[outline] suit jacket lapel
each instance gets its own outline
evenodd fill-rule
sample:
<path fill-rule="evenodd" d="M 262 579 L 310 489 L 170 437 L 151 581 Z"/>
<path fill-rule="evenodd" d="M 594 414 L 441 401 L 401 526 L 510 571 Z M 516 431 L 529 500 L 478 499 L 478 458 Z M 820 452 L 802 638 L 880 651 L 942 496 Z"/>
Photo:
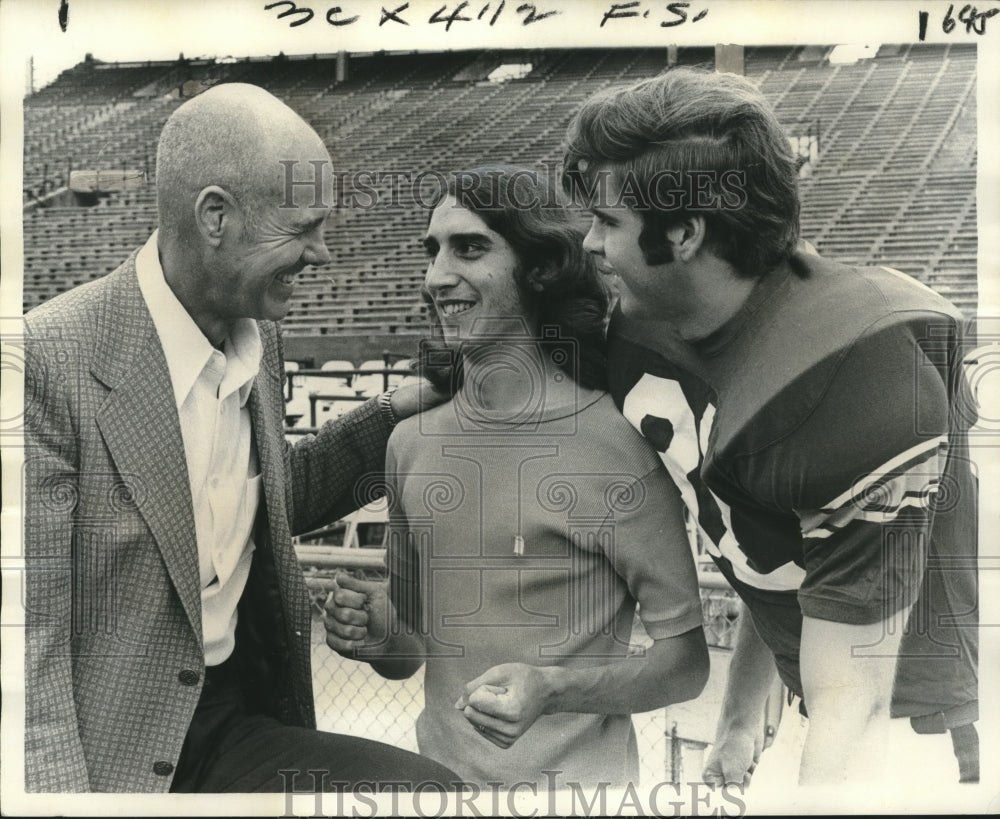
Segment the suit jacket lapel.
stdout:
<path fill-rule="evenodd" d="M 284 470 L 284 442 L 280 420 L 283 408 L 283 397 L 279 358 L 273 333 L 261 324 L 263 348 L 260 370 L 250 394 L 249 404 L 262 476 L 268 522 L 269 543 L 291 627 L 295 632 L 310 628 L 309 613 L 305 598 L 301 572 L 291 541 L 286 495 L 287 479 Z"/>
<path fill-rule="evenodd" d="M 97 416 L 98 426 L 120 474 L 143 485 L 147 492 L 138 509 L 151 531 L 198 640 L 202 640 L 200 588 L 197 545 L 192 502 L 184 446 L 167 363 L 135 276 L 134 256 L 116 272 L 97 332 L 98 345 L 92 374 L 112 389 Z"/>

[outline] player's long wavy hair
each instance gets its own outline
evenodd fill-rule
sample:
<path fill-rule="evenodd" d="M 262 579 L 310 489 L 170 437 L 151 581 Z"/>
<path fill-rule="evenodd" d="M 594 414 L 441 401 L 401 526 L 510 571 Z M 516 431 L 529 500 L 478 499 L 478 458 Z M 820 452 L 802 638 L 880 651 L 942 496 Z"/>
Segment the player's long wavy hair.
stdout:
<path fill-rule="evenodd" d="M 742 77 L 682 66 L 628 86 L 609 89 L 591 96 L 576 113 L 566 132 L 562 187 L 571 196 L 588 201 L 601 194 L 602 174 L 610 174 L 625 196 L 625 203 L 639 211 L 644 223 L 638 242 L 648 264 L 672 262 L 672 248 L 665 235 L 667 227 L 696 214 L 705 218 L 708 244 L 742 276 L 759 277 L 785 260 L 796 246 L 799 230 L 798 166 L 786 136 L 771 107 L 759 90 Z"/>
<path fill-rule="evenodd" d="M 606 324 L 610 294 L 598 271 L 593 257 L 582 249 L 583 231 L 574 221 L 558 193 L 536 171 L 512 166 L 486 166 L 452 174 L 447 186 L 433 204 L 435 208 L 450 195 L 460 206 L 478 215 L 489 228 L 504 238 L 515 252 L 518 262 L 514 275 L 521 302 L 529 314 L 536 317 L 536 331 L 546 353 L 584 388 L 606 389 Z M 432 337 L 423 341 L 413 368 L 441 389 L 453 394 L 463 383 L 462 358 L 458 351 L 446 344 L 428 293 L 424 291 L 432 326 Z"/>

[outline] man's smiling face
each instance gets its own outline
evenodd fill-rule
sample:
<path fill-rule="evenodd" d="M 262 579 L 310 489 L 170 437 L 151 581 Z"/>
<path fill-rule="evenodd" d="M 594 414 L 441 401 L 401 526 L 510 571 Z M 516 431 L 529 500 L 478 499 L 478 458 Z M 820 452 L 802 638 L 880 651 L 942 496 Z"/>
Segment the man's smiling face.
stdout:
<path fill-rule="evenodd" d="M 228 318 L 245 317 L 279 321 L 289 312 L 297 275 L 306 267 L 326 264 L 331 261 L 324 237 L 324 228 L 333 198 L 333 185 L 329 154 L 318 138 L 307 136 L 299 144 L 289 146 L 290 154 L 305 157 L 295 165 L 301 175 L 303 167 L 316 174 L 323 173 L 322 191 L 301 183 L 286 190 L 282 181 L 284 169 L 276 162 L 273 186 L 263 192 L 256 203 L 241 203 L 241 228 L 229 234 L 205 294 L 207 302 L 219 315 Z"/>
<path fill-rule="evenodd" d="M 523 335 L 524 331 L 533 332 L 532 323 L 523 306 L 515 278 L 519 263 L 517 254 L 505 238 L 488 227 L 480 216 L 458 204 L 455 198 L 448 196 L 436 207 L 431 217 L 423 243 L 429 256 L 425 288 L 431 299 L 447 341 L 466 341 L 482 335 Z"/>
<path fill-rule="evenodd" d="M 603 273 L 617 277 L 614 289 L 618 292 L 620 308 L 625 315 L 637 318 L 662 318 L 672 316 L 677 310 L 671 298 L 671 288 L 677 284 L 678 264 L 673 262 L 652 265 L 648 263 L 639 242 L 645 223 L 640 213 L 628 204 L 628 197 L 623 198 L 615 174 L 608 173 L 608 195 L 590 204 L 588 208 L 593 220 L 583 243 L 584 249 L 597 257 L 598 267 Z"/>

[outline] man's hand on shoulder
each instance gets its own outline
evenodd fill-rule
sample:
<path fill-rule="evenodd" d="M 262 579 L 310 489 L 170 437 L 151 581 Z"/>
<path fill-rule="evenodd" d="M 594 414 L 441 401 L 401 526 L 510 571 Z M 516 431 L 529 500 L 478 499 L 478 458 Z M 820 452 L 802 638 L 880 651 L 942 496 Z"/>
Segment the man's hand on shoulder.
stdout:
<path fill-rule="evenodd" d="M 392 412 L 397 420 L 402 420 L 415 414 L 432 408 L 450 400 L 450 394 L 437 389 L 428 379 L 420 378 L 411 382 L 403 384 L 393 392 L 390 401 Z"/>

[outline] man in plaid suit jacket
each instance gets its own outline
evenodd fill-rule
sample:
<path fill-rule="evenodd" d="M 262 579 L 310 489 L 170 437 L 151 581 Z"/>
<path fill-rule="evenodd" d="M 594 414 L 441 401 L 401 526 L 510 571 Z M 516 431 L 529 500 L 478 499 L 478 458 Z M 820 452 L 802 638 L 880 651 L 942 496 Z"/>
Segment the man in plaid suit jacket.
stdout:
<path fill-rule="evenodd" d="M 27 620 L 25 777 L 27 790 L 49 792 L 206 790 L 282 790 L 281 769 L 329 771 L 329 782 L 316 782 L 304 773 L 293 785 L 301 790 L 379 780 L 448 781 L 451 773 L 425 759 L 375 742 L 316 732 L 310 665 L 310 610 L 290 536 L 338 518 L 358 505 L 354 484 L 367 473 L 381 472 L 393 417 L 417 410 L 418 390 L 403 387 L 387 406 L 372 400 L 292 447 L 283 439 L 283 360 L 277 320 L 287 313 L 294 275 L 305 266 L 329 261 L 322 233 L 330 190 L 292 188 L 293 208 L 279 182 L 279 157 L 311 161 L 315 171 L 331 161 L 319 137 L 294 112 L 259 88 L 235 84 L 220 86 L 180 107 L 163 130 L 158 155 L 159 231 L 146 247 L 147 259 L 157 250 L 165 282 L 214 348 L 229 352 L 230 335 L 240 320 L 255 319 L 261 355 L 239 416 L 253 430 L 248 475 L 259 470 L 260 500 L 247 518 L 253 558 L 239 599 L 234 651 L 223 664 L 206 667 L 200 552 L 207 548 L 195 531 L 198 503 L 189 482 L 190 438 L 175 402 L 176 384 L 137 269 L 138 251 L 111 275 L 64 293 L 26 316 L 26 586 Z"/>

